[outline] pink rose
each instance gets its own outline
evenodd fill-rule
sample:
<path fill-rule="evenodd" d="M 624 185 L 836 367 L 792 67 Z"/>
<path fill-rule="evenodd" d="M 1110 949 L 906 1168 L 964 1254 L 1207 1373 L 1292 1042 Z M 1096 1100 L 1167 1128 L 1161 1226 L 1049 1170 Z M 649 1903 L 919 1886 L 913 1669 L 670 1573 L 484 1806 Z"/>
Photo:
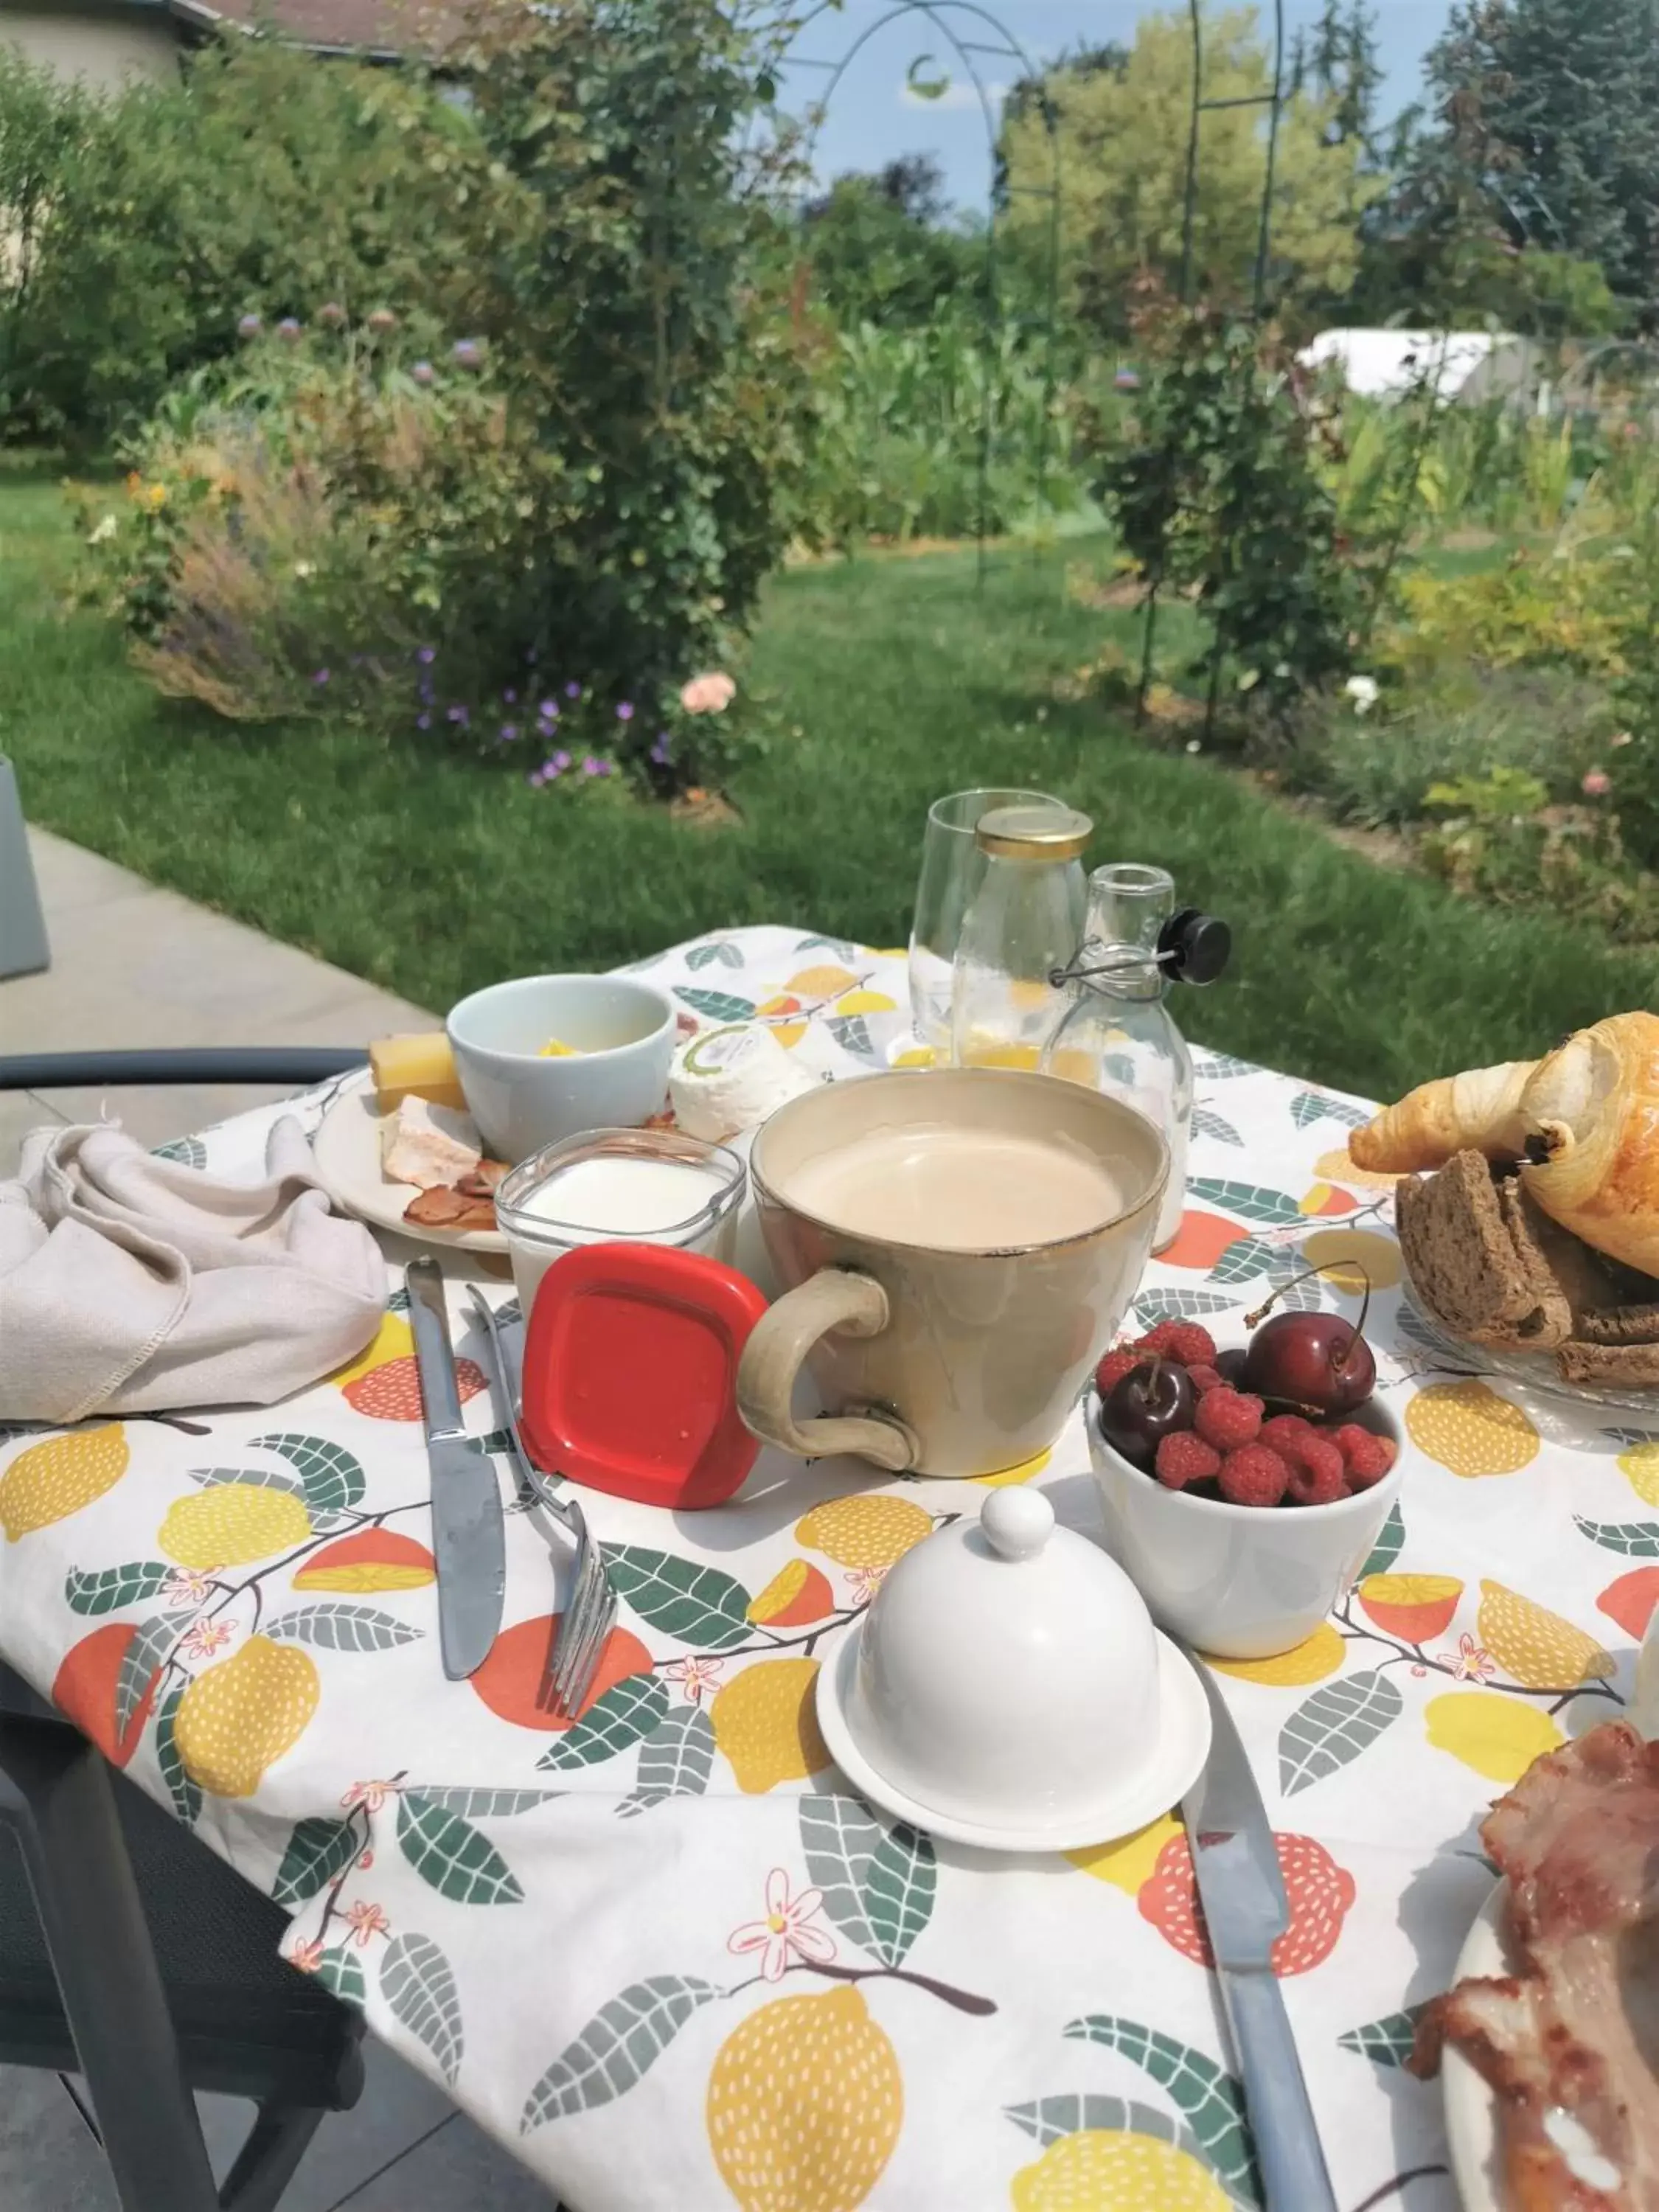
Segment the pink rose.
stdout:
<path fill-rule="evenodd" d="M 1593 768 L 1583 775 L 1581 783 L 1581 789 L 1587 797 L 1600 798 L 1607 794 L 1612 788 L 1612 779 L 1606 770 Z"/>
<path fill-rule="evenodd" d="M 695 677 L 683 686 L 679 696 L 682 708 L 690 714 L 722 712 L 730 704 L 737 691 L 736 683 L 727 673 L 716 672 Z"/>

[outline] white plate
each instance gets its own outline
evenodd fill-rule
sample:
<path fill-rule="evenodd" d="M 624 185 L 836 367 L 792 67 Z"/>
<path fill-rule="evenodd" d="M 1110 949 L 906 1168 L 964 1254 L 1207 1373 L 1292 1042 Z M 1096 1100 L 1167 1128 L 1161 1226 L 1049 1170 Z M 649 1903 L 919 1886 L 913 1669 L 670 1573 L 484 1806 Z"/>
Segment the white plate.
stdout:
<path fill-rule="evenodd" d="M 313 1140 L 318 1174 L 332 1199 L 340 1207 L 374 1225 L 420 1243 L 503 1255 L 508 1251 L 506 1237 L 498 1231 L 458 1231 L 447 1227 L 405 1223 L 404 1211 L 417 1193 L 417 1186 L 386 1180 L 381 1168 L 380 1114 L 369 1071 L 349 1079 L 326 1112 Z"/>
<path fill-rule="evenodd" d="M 1198 1777 L 1209 1754 L 1212 1723 L 1208 1700 L 1196 1671 L 1176 1646 L 1161 1633 L 1157 1636 L 1160 1705 L 1157 1743 L 1149 1764 L 1137 1773 L 1106 1787 L 1089 1808 L 1058 1821 L 1026 1826 L 977 1822 L 936 1813 L 885 1778 L 861 1753 L 848 1721 L 848 1706 L 862 1631 L 862 1622 L 817 1675 L 816 1705 L 820 1729 L 834 1763 L 868 1800 L 912 1826 L 940 1838 L 988 1850 L 1008 1853 L 1055 1853 L 1083 1849 L 1127 1836 L 1169 1812 Z"/>
<path fill-rule="evenodd" d="M 1452 2172 L 1466 2212 L 1510 2212 L 1503 2197 L 1498 2162 L 1498 2101 L 1494 2092 L 1462 2051 L 1448 2044 L 1442 2057 L 1442 2086 Z M 1512 1971 L 1504 1939 L 1502 1921 L 1508 1894 L 1507 1881 L 1498 1881 L 1472 1925 L 1454 1970 L 1454 1984 L 1468 1977 L 1500 1978 Z"/>
<path fill-rule="evenodd" d="M 1562 1377 L 1553 1353 L 1508 1351 L 1474 1344 L 1453 1336 L 1425 1308 L 1408 1278 L 1402 1280 L 1402 1314 L 1411 1316 L 1402 1333 L 1446 1355 L 1453 1365 L 1465 1371 L 1492 1376 L 1586 1405 L 1659 1415 L 1659 1387 L 1638 1388 L 1593 1383 L 1570 1383 Z"/>

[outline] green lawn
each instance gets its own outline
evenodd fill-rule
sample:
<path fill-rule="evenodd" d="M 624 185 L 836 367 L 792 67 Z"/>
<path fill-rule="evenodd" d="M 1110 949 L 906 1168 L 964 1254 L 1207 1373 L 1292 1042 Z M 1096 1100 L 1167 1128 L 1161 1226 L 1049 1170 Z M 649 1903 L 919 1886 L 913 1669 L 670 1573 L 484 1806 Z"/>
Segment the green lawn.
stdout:
<path fill-rule="evenodd" d="M 0 748 L 15 758 L 31 817 L 158 880 L 434 1007 L 492 977 L 546 968 L 609 964 L 713 927 L 775 918 L 885 945 L 903 942 L 927 803 L 939 792 L 976 782 L 1026 783 L 1060 792 L 1095 816 L 1094 858 L 1154 860 L 1172 868 L 1183 894 L 1229 916 L 1237 930 L 1236 969 L 1223 984 L 1180 1006 L 1185 1026 L 1205 1042 L 1360 1091 L 1388 1095 L 1433 1071 L 1539 1052 L 1574 1025 L 1656 998 L 1659 962 L 1547 919 L 1472 908 L 1426 881 L 1379 871 L 1206 761 L 1151 750 L 1093 706 L 1043 706 L 1052 678 L 1098 652 L 1103 626 L 1127 636 L 1134 621 L 1068 605 L 1060 585 L 1064 557 L 1000 554 L 981 595 L 969 556 L 869 560 L 781 576 L 769 592 L 756 651 L 754 680 L 780 697 L 787 737 L 739 783 L 742 824 L 709 829 L 609 800 L 578 805 L 477 764 L 321 722 L 250 732 L 156 700 L 125 665 L 120 640 L 95 616 L 58 612 L 71 545 L 56 486 L 15 467 L 0 478 Z"/>

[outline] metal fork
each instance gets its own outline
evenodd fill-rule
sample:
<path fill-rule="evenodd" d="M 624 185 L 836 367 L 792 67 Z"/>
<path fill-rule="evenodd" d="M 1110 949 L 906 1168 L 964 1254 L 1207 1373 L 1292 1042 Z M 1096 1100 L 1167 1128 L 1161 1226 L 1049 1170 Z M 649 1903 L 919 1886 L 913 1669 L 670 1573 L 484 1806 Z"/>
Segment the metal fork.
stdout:
<path fill-rule="evenodd" d="M 516 1470 L 528 1493 L 575 1539 L 577 1547 L 571 1596 L 562 1615 L 539 1692 L 538 1703 L 559 1717 L 573 1719 L 589 1692 L 604 1649 L 615 1621 L 618 1604 L 599 1547 L 594 1543 L 580 1504 L 556 1495 L 529 1459 L 520 1429 L 518 1396 L 513 1387 L 511 1366 L 497 1318 L 478 1285 L 473 1283 L 469 1291 L 471 1302 L 485 1330 L 500 1402 L 503 1407 Z"/>

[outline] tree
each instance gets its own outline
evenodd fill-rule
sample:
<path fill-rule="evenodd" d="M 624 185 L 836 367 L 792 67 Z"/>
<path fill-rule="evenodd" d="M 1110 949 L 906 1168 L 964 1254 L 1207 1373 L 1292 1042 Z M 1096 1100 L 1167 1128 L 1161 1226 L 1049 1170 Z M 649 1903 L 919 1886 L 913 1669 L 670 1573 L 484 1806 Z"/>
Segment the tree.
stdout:
<path fill-rule="evenodd" d="M 1143 17 L 1124 67 L 1079 72 L 1060 65 L 1045 80 L 1060 151 L 1062 285 L 1073 311 L 1100 337 L 1123 337 L 1136 285 L 1150 279 L 1172 289 L 1180 281 L 1193 50 L 1185 15 Z M 1377 185 L 1367 175 L 1361 138 L 1340 134 L 1338 118 L 1345 94 L 1306 85 L 1287 90 L 1278 140 L 1268 273 L 1271 295 L 1280 309 L 1347 288 L 1357 262 L 1356 216 Z M 1201 115 L 1191 262 L 1194 294 L 1225 303 L 1249 298 L 1267 160 L 1267 108 L 1241 104 Z M 1203 26 L 1202 93 L 1207 101 L 1254 101 L 1271 93 L 1272 67 L 1253 8 L 1208 16 Z M 1005 125 L 1001 157 L 1012 191 L 1007 222 L 1030 254 L 1045 244 L 1049 155 L 1040 115 L 1032 102 Z"/>
<path fill-rule="evenodd" d="M 1463 0 L 1428 61 L 1437 128 L 1421 136 L 1406 179 L 1407 208 L 1431 240 L 1452 240 L 1474 211 L 1478 227 L 1517 248 L 1599 264 L 1614 293 L 1644 307 L 1659 299 L 1659 0 Z"/>
<path fill-rule="evenodd" d="M 983 282 L 984 241 L 968 224 L 950 220 L 942 171 L 931 155 L 902 156 L 875 173 L 849 173 L 836 179 L 827 193 L 805 205 L 801 216 L 801 244 L 810 267 L 813 295 L 844 328 L 865 323 L 910 326 L 931 322 L 946 304 L 962 304 L 976 295 Z"/>

